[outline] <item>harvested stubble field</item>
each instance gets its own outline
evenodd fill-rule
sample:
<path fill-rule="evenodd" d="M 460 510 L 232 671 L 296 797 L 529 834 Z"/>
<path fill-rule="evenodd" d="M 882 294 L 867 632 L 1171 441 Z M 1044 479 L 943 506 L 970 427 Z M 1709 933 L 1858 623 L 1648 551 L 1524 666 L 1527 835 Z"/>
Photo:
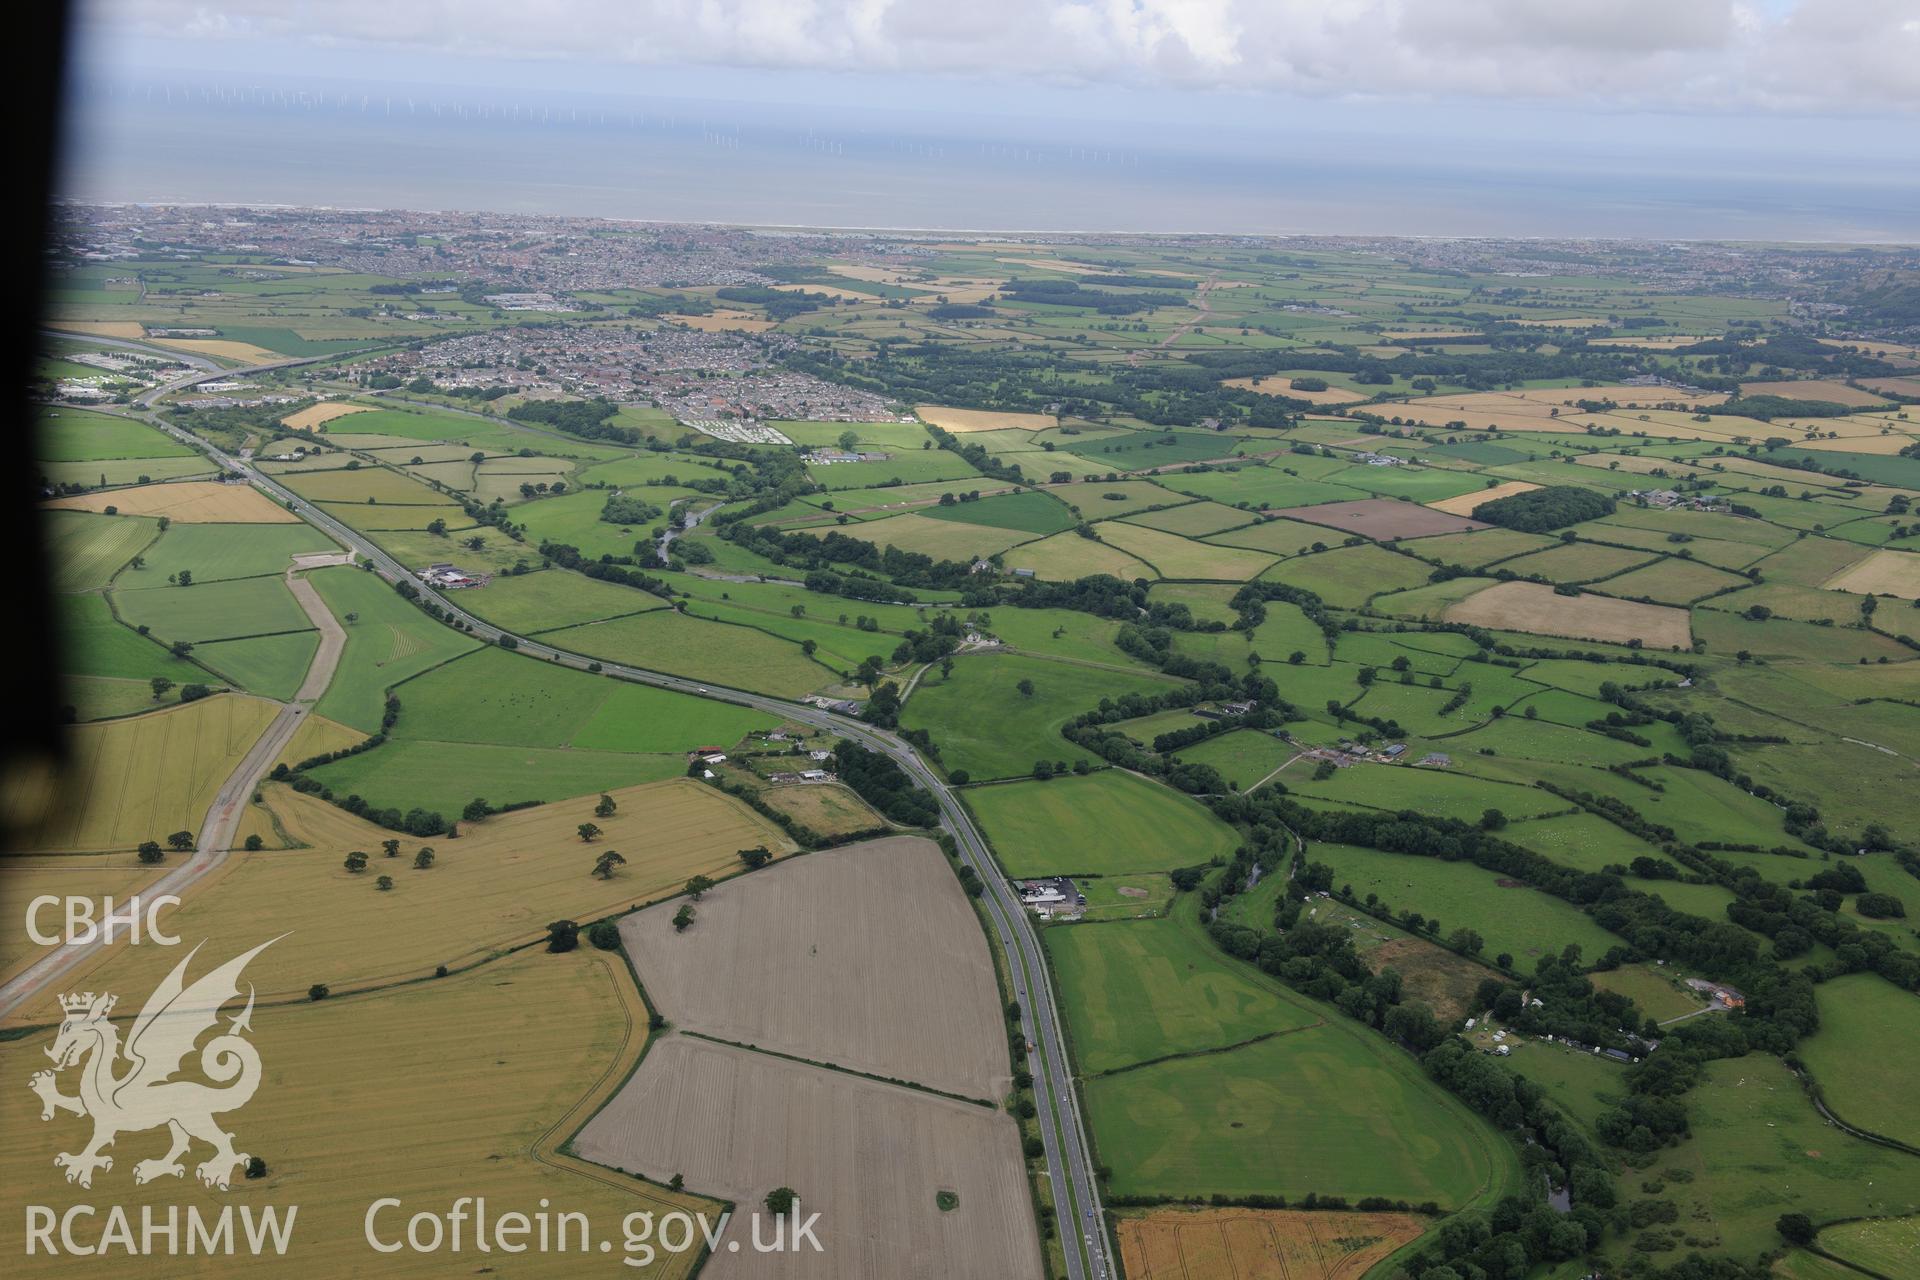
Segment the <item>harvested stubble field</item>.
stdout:
<path fill-rule="evenodd" d="M 1890 595 L 1906 599 L 1920 598 L 1920 554 L 1882 548 L 1827 581 L 1824 585 L 1830 590 L 1880 595 Z"/>
<path fill-rule="evenodd" d="M 1432 509 L 1463 517 L 1471 517 L 1474 510 L 1482 504 L 1539 488 L 1536 484 L 1523 481 L 1510 481 L 1425 504 Z"/>
<path fill-rule="evenodd" d="M 31 789 L 17 787 L 9 791 L 9 807 L 17 814 L 44 813 L 46 819 L 24 844 L 34 851 L 131 849 L 147 839 L 161 841 L 179 829 L 197 833 L 216 792 L 277 712 L 272 702 L 224 694 L 150 714 L 75 728 L 69 738 L 70 757 L 66 771 Z"/>
<path fill-rule="evenodd" d="M 1572 597 L 1560 596 L 1546 584 L 1512 581 L 1493 585 L 1446 609 L 1446 620 L 1514 631 L 1613 642 L 1641 641 L 1650 648 L 1690 647 L 1693 638 L 1687 610 L 1638 603 L 1589 594 Z"/>
<path fill-rule="evenodd" d="M 1388 499 L 1366 499 L 1273 510 L 1267 514 L 1320 525 L 1381 540 L 1389 540 L 1471 532 L 1488 526 L 1436 508 L 1439 504 L 1424 505 Z"/>
<path fill-rule="evenodd" d="M 885 826 L 886 820 L 849 789 L 837 785 L 815 784 L 796 784 L 772 787 L 760 792 L 758 799 L 818 834 L 833 837 Z"/>
<path fill-rule="evenodd" d="M 142 864 L 126 852 L 94 855 L 8 856 L 0 873 L 0 912 L 13 921 L 25 921 L 28 904 L 40 895 L 83 896 L 97 900 L 108 896 L 120 902 L 165 872 Z M 32 942 L 24 928 L 12 928 L 0 933 L 0 979 L 6 978 L 40 955 L 43 949 Z"/>
<path fill-rule="evenodd" d="M 281 424 L 291 429 L 311 431 L 326 423 L 347 415 L 371 411 L 372 406 L 322 401 L 281 419 Z"/>
<path fill-rule="evenodd" d="M 889 1079 L 905 1080 L 972 1099 L 997 1100 L 1010 1083 L 992 964 L 979 923 L 939 848 L 924 838 L 890 837 L 797 857 L 710 890 L 698 905 L 696 922 L 682 933 L 672 926 L 677 903 L 665 903 L 622 920 L 621 937 L 657 1010 L 680 1029 Z M 848 999 L 848 975 L 858 975 L 859 998 Z"/>
<path fill-rule="evenodd" d="M 1124 1214 L 1117 1220 L 1116 1231 L 1126 1275 L 1133 1280 L 1358 1280 L 1377 1262 L 1425 1232 L 1429 1220 L 1410 1214 L 1282 1210 L 1170 1208 Z"/>
<path fill-rule="evenodd" d="M 457 969 L 542 937 L 548 922 L 559 919 L 591 920 L 674 893 L 695 873 L 717 878 L 741 870 L 737 850 L 763 844 L 780 854 L 794 848 L 777 828 L 745 806 L 701 783 L 673 780 L 613 791 L 619 810 L 609 818 L 594 817 L 594 795 L 462 824 L 458 839 L 402 837 L 399 857 L 385 858 L 380 842 L 399 835 L 275 783 L 263 789 L 266 801 L 300 849 L 255 853 L 236 852 L 169 918 L 182 937 L 197 939 L 260 938 L 291 933 L 248 967 L 262 1000 L 302 997 L 311 983 L 324 980 L 336 991 L 429 976 L 440 963 Z M 120 946 L 88 964 L 87 981 L 117 990 L 148 989 L 177 958 L 162 948 Z M 596 857 L 607 848 L 620 852 L 627 862 L 607 881 L 591 874 Z M 355 849 L 369 854 L 371 863 L 363 874 L 345 871 L 344 856 Z M 432 868 L 415 870 L 412 858 L 423 843 L 437 852 Z M 575 828 L 591 820 L 604 830 L 592 844 L 581 842 Z M 376 890 L 374 876 L 391 873 L 397 885 L 390 893 Z M 49 1015 L 50 993 L 22 1015 Z M 314 927 L 317 910 L 324 914 L 325 928 Z"/>
<path fill-rule="evenodd" d="M 734 1216 L 703 1273 L 720 1279 L 774 1275 L 821 1280 L 889 1280 L 904 1275 L 937 1275 L 962 1280 L 1009 1280 L 1042 1275 L 1041 1257 L 1015 1120 L 1005 1112 L 677 1033 L 654 1042 L 637 1072 L 576 1138 L 573 1149 L 589 1160 L 663 1181 L 680 1174 L 689 1186 L 753 1209 L 771 1189 L 786 1185 L 799 1191 L 801 1215 L 818 1212 L 821 1250 L 759 1255 L 747 1247 L 748 1213 Z M 945 1212 L 935 1202 L 939 1191 L 954 1192 L 959 1204 Z"/>
<path fill-rule="evenodd" d="M 459 1195 L 485 1196 L 490 1212 L 537 1212 L 541 1203 L 586 1214 L 601 1236 L 619 1240 L 617 1225 L 630 1212 L 720 1211 L 698 1197 L 606 1174 L 555 1151 L 569 1129 L 624 1076 L 645 1045 L 646 1010 L 615 957 L 585 948 L 569 955 L 525 952 L 471 973 L 322 1003 L 256 1004 L 250 1038 L 265 1061 L 265 1085 L 244 1109 L 222 1117 L 240 1149 L 264 1155 L 271 1173 L 216 1194 L 167 1177 L 136 1186 L 132 1164 L 166 1152 L 165 1130 L 122 1135 L 113 1170 L 99 1174 L 91 1191 L 64 1182 L 48 1153 L 84 1141 L 84 1121 L 65 1115 L 42 1126 L 37 1101 L 25 1088 L 5 1090 L 0 1126 L 34 1140 L 9 1143 L 0 1160 L 3 1185 L 59 1212 L 107 1196 L 137 1221 L 147 1208 L 161 1221 L 186 1198 L 218 1213 L 215 1197 L 249 1207 L 300 1205 L 281 1274 L 340 1276 L 366 1273 L 373 1255 L 363 1236 L 363 1220 L 375 1196 L 398 1196 L 406 1207 L 381 1214 L 376 1227 L 386 1241 L 403 1236 L 410 1213 L 450 1205 L 449 1176 L 457 1176 Z M 13 1260 L 8 1274 L 36 1279 L 72 1275 L 72 1259 L 27 1252 L 19 1215 L 0 1222 L 0 1244 Z M 578 1248 L 516 1255 L 512 1273 L 521 1276 L 575 1276 L 592 1265 Z M 404 1249 L 378 1258 L 380 1274 L 423 1279 L 448 1275 L 448 1254 Z M 20 1081 L 45 1063 L 50 1032 L 0 1044 L 0 1066 Z M 190 972 L 196 976 L 269 935 L 238 921 L 235 930 L 212 939 Z M 193 1260 L 192 1275 L 225 1279 L 261 1275 L 260 1261 L 242 1253 Z M 150 1276 L 154 1259 L 112 1250 L 88 1262 L 103 1277 Z M 692 1252 L 659 1260 L 644 1276 L 676 1280 L 693 1270 Z M 121 986 L 122 1011 L 130 1020 L 149 988 Z M 291 942 L 289 938 L 264 951 L 256 966 Z"/>
<path fill-rule="evenodd" d="M 916 406 L 916 413 L 925 422 L 956 434 L 1007 429 L 1046 430 L 1057 426 L 1057 420 L 1053 415 L 1024 412 L 978 410 L 930 405 Z"/>
<path fill-rule="evenodd" d="M 203 481 L 182 481 L 100 491 L 55 500 L 46 505 L 58 509 L 104 512 L 110 506 L 122 515 L 164 516 L 176 522 L 255 523 L 297 523 L 300 518 L 248 485 Z"/>

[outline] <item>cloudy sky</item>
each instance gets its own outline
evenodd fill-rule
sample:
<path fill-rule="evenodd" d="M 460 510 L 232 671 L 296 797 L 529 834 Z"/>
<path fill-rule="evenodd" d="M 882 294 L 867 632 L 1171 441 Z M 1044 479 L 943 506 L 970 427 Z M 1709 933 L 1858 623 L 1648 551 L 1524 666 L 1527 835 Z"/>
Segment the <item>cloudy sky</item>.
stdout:
<path fill-rule="evenodd" d="M 660 142 L 617 149 L 613 174 L 563 162 L 564 147 L 528 146 L 518 188 L 497 188 L 517 208 L 688 218 L 798 220 L 957 217 L 969 224 L 1061 228 L 1086 214 L 1032 202 L 1026 221 L 1009 185 L 1004 208 L 962 213 L 952 204 L 997 177 L 994 162 L 1119 156 L 1140 189 L 1182 182 L 1187 204 L 1109 206 L 1087 185 L 1076 207 L 1142 219 L 1141 228 L 1273 229 L 1355 225 L 1384 198 L 1408 202 L 1391 226 L 1453 231 L 1484 225 L 1465 211 L 1495 203 L 1485 175 L 1501 171 L 1503 219 L 1483 220 L 1487 230 L 1613 228 L 1616 232 L 1718 235 L 1718 216 L 1663 222 L 1677 180 L 1700 184 L 1712 208 L 1739 212 L 1743 235 L 1901 236 L 1920 228 L 1920 0 L 82 0 L 75 69 L 86 192 L 110 197 L 321 202 L 285 168 L 412 172 L 433 149 L 397 150 L 396 131 L 336 124 L 270 133 L 245 112 L 287 100 L 465 120 L 516 121 L 589 111 L 696 122 L 690 146 L 713 146 L 716 132 L 743 140 L 734 198 L 668 200 L 666 188 L 690 169 Z M 921 197 L 924 207 L 864 212 L 854 203 L 751 214 L 750 191 L 777 150 L 811 146 L 854 167 L 825 177 L 796 161 L 783 173 L 848 191 Z M 882 155 L 954 157 L 965 152 L 979 168 L 947 192 L 883 168 Z M 218 152 L 189 145 L 210 128 L 271 137 L 265 164 L 215 173 Z M 450 187 L 412 192 L 371 179 L 336 183 L 339 199 L 380 203 L 474 198 Z M 1341 198 L 1317 216 L 1298 195 L 1308 185 Z M 1461 216 L 1412 217 L 1423 191 Z M 718 193 L 726 156 L 690 165 Z M 1639 212 L 1608 222 L 1599 207 L 1618 196 Z M 1775 204 L 1793 215 L 1775 225 L 1753 216 Z M 1424 170 L 1453 189 L 1407 187 Z M 1402 186 L 1366 185 L 1391 168 Z"/>
<path fill-rule="evenodd" d="M 141 40 L 155 58 L 264 69 L 262 51 L 292 67 L 357 58 L 432 76 L 482 75 L 502 61 L 545 66 L 554 83 L 573 83 L 581 60 L 596 64 L 595 78 L 618 81 L 617 69 L 694 67 L 889 75 L 1158 92 L 1229 91 L 1410 102 L 1455 99 L 1574 103 L 1593 108 L 1907 115 L 1920 109 L 1920 5 L 1906 0 L 548 0 L 95 0 L 83 7 L 92 31 Z"/>

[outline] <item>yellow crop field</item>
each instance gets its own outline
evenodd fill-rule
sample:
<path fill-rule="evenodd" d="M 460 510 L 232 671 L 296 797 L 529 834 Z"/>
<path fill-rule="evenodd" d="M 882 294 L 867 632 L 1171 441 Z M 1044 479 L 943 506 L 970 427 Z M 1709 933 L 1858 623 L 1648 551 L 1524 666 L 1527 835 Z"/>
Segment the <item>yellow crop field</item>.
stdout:
<path fill-rule="evenodd" d="M 97 901 L 108 896 L 120 902 L 163 874 L 163 869 L 141 864 L 131 854 L 120 852 L 107 854 L 77 854 L 52 856 L 18 855 L 0 860 L 0 916 L 11 923 L 0 934 L 0 981 L 12 975 L 38 955 L 40 949 L 31 942 L 23 926 L 29 902 L 42 895 L 86 897 Z M 58 930 L 55 911 L 48 911 L 40 919 L 41 928 L 50 932 Z"/>
<path fill-rule="evenodd" d="M 121 514 L 166 517 L 180 523 L 297 523 L 300 518 L 248 485 L 203 481 L 183 481 L 101 491 L 53 500 L 46 505 L 52 508 L 101 512 L 111 505 Z"/>
<path fill-rule="evenodd" d="M 350 414 L 370 411 L 374 406 L 329 402 L 320 402 L 281 419 L 282 425 L 297 430 L 314 430 L 323 424 Z"/>
<path fill-rule="evenodd" d="M 397 835 L 314 798 L 271 783 L 262 793 L 287 832 L 303 849 L 232 854 L 171 917 L 173 930 L 186 939 L 289 936 L 256 960 L 247 973 L 264 1000 L 297 997 L 316 981 L 339 991 L 431 975 L 441 963 L 457 970 L 543 936 L 553 919 L 590 920 L 677 893 L 696 873 L 718 878 L 743 869 L 736 852 L 759 844 L 784 854 L 795 847 L 772 823 L 710 786 L 677 779 L 613 791 L 618 808 L 612 817 L 594 817 L 592 795 L 462 824 L 457 839 L 402 837 L 398 857 L 386 858 L 381 842 Z M 124 989 L 155 981 L 172 959 L 150 947 L 120 947 L 89 963 L 88 983 Z M 609 880 L 591 874 L 597 856 L 611 848 L 627 860 Z M 371 864 L 360 874 L 345 870 L 346 853 L 367 852 Z M 413 858 L 423 843 L 436 851 L 432 868 L 416 870 Z M 580 840 L 576 828 L 589 820 L 604 830 L 591 844 Z M 393 891 L 378 891 L 375 878 L 392 875 Z M 44 1005 L 22 1016 L 48 1015 Z"/>
<path fill-rule="evenodd" d="M 159 346 L 246 364 L 265 364 L 288 359 L 283 354 L 245 342 L 219 339 L 157 339 L 147 339 Z"/>
<path fill-rule="evenodd" d="M 1511 481 L 1488 488 L 1424 504 L 1429 508 L 1462 517 L 1470 517 L 1474 509 L 1484 503 L 1535 489 L 1541 486 L 1526 482 Z"/>
<path fill-rule="evenodd" d="M 1868 435 L 1853 437 L 1842 436 L 1835 439 L 1821 439 L 1796 442 L 1795 448 L 1817 451 L 1829 450 L 1892 456 L 1913 445 L 1917 437 L 1897 432 L 1882 434 L 1877 433 Z"/>
<path fill-rule="evenodd" d="M 270 1268 L 274 1274 L 310 1276 L 386 1275 L 429 1277 L 488 1270 L 468 1228 L 464 1251 L 373 1253 L 362 1224 L 374 1200 L 395 1196 L 404 1207 L 382 1211 L 375 1224 L 381 1240 L 400 1239 L 413 1212 L 445 1213 L 457 1196 L 486 1197 L 488 1215 L 569 1211 L 588 1215 L 593 1262 L 576 1250 L 518 1253 L 503 1273 L 517 1276 L 578 1275 L 594 1265 L 627 1271 L 598 1250 L 598 1240 L 611 1240 L 618 1260 L 623 1217 L 636 1212 L 720 1211 L 713 1202 L 607 1173 L 556 1150 L 637 1062 L 646 1038 L 646 1012 L 618 957 L 584 948 L 566 955 L 526 952 L 468 974 L 351 997 L 254 1008 L 250 1038 L 265 1065 L 262 1085 L 246 1106 L 220 1117 L 239 1149 L 264 1158 L 269 1176 L 236 1181 L 228 1193 L 195 1194 L 194 1173 L 135 1185 L 133 1165 L 166 1152 L 166 1131 L 124 1132 L 113 1149 L 114 1168 L 98 1173 L 91 1191 L 66 1183 L 50 1156 L 84 1144 L 85 1121 L 65 1114 L 42 1124 L 39 1103 L 25 1088 L 6 1089 L 0 1120 L 16 1138 L 0 1156 L 0 1179 L 18 1198 L 63 1212 L 72 1204 L 111 1202 L 124 1207 L 136 1225 L 145 1206 L 159 1212 L 188 1198 L 217 1213 L 220 1205 L 299 1207 L 286 1254 Z M 10 1214 L 0 1226 L 0 1243 L 17 1278 L 70 1275 L 72 1259 L 26 1255 L 22 1215 Z M 46 1034 L 0 1044 L 0 1070 L 21 1081 L 45 1064 Z M 192 976 L 271 935 L 246 927 L 215 939 L 196 961 Z M 261 1275 L 260 1262 L 241 1253 L 193 1260 L 191 1275 L 213 1277 Z M 89 1270 L 108 1277 L 151 1275 L 152 1260 L 112 1251 L 88 1260 Z M 695 1255 L 662 1255 L 652 1268 L 631 1273 L 670 1280 L 691 1273 Z M 116 1020 L 138 1013 L 148 989 L 123 986 Z M 255 966 L 291 940 L 269 947 Z"/>
<path fill-rule="evenodd" d="M 1271 553 L 1205 543 L 1143 526 L 1119 521 L 1105 521 L 1096 526 L 1102 541 L 1119 548 L 1149 564 L 1162 576 L 1170 578 L 1244 581 L 1256 576 L 1276 562 L 1277 556 Z"/>
<path fill-rule="evenodd" d="M 1158 577 L 1149 566 L 1118 548 L 1067 531 L 1014 549 L 1004 557 L 1009 570 L 1032 569 L 1040 579 L 1067 581 L 1094 574 L 1110 574 L 1124 580 Z"/>
<path fill-rule="evenodd" d="M 977 410 L 929 405 L 918 405 L 914 410 L 924 422 L 956 434 L 1007 429 L 1046 430 L 1057 426 L 1057 419 L 1053 415 L 1025 412 Z"/>
<path fill-rule="evenodd" d="M 1742 383 L 1742 393 L 1747 396 L 1771 395 L 1790 399 L 1819 400 L 1850 406 L 1882 405 L 1886 403 L 1885 397 L 1862 391 L 1836 380 L 1783 380 Z"/>
<path fill-rule="evenodd" d="M 59 331 L 127 340 L 145 340 L 145 327 L 137 321 L 88 321 L 56 319 L 49 321 L 49 327 Z"/>
<path fill-rule="evenodd" d="M 1304 390 L 1293 387 L 1293 379 L 1282 377 L 1268 377 L 1257 382 L 1251 377 L 1227 379 L 1222 386 L 1253 391 L 1260 394 L 1303 400 L 1315 404 L 1345 404 L 1367 399 L 1367 395 L 1348 389 L 1330 385 L 1322 390 Z"/>
<path fill-rule="evenodd" d="M 1031 532 L 944 520 L 907 511 L 899 514 L 840 527 L 827 526 L 794 530 L 814 537 L 832 533 L 869 542 L 878 547 L 893 546 L 903 551 L 925 554 L 938 559 L 956 559 L 991 556 L 1034 537 Z"/>
<path fill-rule="evenodd" d="M 705 332 L 734 331 L 749 332 L 763 332 L 774 327 L 777 322 L 754 313 L 728 310 L 717 310 L 708 315 L 692 315 L 670 314 L 662 318 L 692 329 Z"/>
<path fill-rule="evenodd" d="M 1693 643 L 1687 610 L 1586 594 L 1573 597 L 1560 596 L 1547 584 L 1512 581 L 1493 585 L 1446 609 L 1445 619 L 1498 629 L 1609 642 L 1623 643 L 1638 639 L 1651 648 L 1688 647 Z"/>
<path fill-rule="evenodd" d="M 1920 599 L 1920 553 L 1881 548 L 1823 583 L 1826 589 L 1863 594 L 1890 595 L 1906 599 Z"/>
<path fill-rule="evenodd" d="M 1119 1217 L 1116 1228 L 1126 1275 L 1133 1280 L 1358 1280 L 1370 1267 L 1426 1231 L 1428 1221 L 1413 1214 L 1234 1209 L 1160 1209 Z"/>
<path fill-rule="evenodd" d="M 171 833 L 182 830 L 197 832 L 218 790 L 276 714 L 278 705 L 263 699 L 227 693 L 149 714 L 73 728 L 69 741 L 70 761 L 66 771 L 32 790 L 16 789 L 7 798 L 17 813 L 45 815 L 24 846 L 34 851 L 129 850 L 146 840 L 163 841 Z"/>

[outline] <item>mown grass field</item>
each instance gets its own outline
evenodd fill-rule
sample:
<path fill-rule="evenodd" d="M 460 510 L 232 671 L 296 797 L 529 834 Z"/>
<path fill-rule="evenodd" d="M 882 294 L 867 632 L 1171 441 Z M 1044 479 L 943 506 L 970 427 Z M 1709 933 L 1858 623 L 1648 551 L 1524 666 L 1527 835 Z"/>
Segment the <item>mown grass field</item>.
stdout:
<path fill-rule="evenodd" d="M 339 547 L 325 535 L 308 525 L 263 526 L 257 525 L 179 524 L 172 526 L 144 556 L 144 566 L 126 571 L 115 585 L 121 589 L 164 585 L 168 577 L 184 570 L 197 582 L 276 575 L 286 572 L 294 555 L 338 551 Z"/>
<path fill-rule="evenodd" d="M 1042 934 L 1071 1032 L 1076 1063 L 1083 1074 L 1097 1075 L 1175 1055 L 1220 1050 L 1265 1036 L 1318 1024 L 1323 1018 L 1263 973 L 1230 962 L 1195 924 L 1191 907 L 1182 904 L 1175 915 L 1157 919 L 1047 928 Z"/>
<path fill-rule="evenodd" d="M 164 578 L 156 579 L 159 585 L 115 592 L 115 605 L 121 616 L 133 626 L 146 625 L 154 635 L 166 641 L 197 642 L 311 629 L 312 624 L 279 575 L 192 584 L 186 587 L 165 585 Z"/>
<path fill-rule="evenodd" d="M 586 948 L 560 957 L 530 951 L 475 972 L 352 998 L 255 1007 L 250 1038 L 266 1064 L 266 1081 L 250 1104 L 226 1117 L 240 1148 L 266 1158 L 269 1177 L 238 1181 L 221 1199 L 241 1206 L 300 1205 L 284 1267 L 303 1274 L 344 1275 L 362 1271 L 376 1255 L 384 1275 L 444 1276 L 449 1256 L 445 1251 L 373 1254 L 362 1227 L 371 1200 L 392 1195 L 405 1204 L 377 1221 L 382 1239 L 402 1238 L 411 1212 L 451 1204 L 447 1178 L 457 1170 L 459 1195 L 486 1196 L 490 1211 L 539 1213 L 541 1204 L 589 1215 L 597 1237 L 620 1241 L 619 1221 L 629 1213 L 703 1209 L 716 1214 L 719 1206 L 635 1180 L 616 1179 L 557 1152 L 561 1143 L 638 1059 L 646 1039 L 645 1010 L 619 958 Z M 165 1132 L 123 1136 L 114 1169 L 88 1190 L 67 1184 L 47 1156 L 48 1149 L 79 1149 L 85 1122 L 71 1117 L 41 1126 L 37 1100 L 21 1088 L 0 1107 L 9 1132 L 36 1134 L 36 1142 L 11 1144 L 0 1162 L 8 1186 L 60 1211 L 110 1195 L 138 1222 L 142 1206 L 165 1213 L 198 1187 L 165 1178 L 137 1187 L 130 1172 L 135 1159 L 164 1154 Z M 0 1229 L 0 1245 L 18 1259 L 11 1273 L 31 1277 L 68 1275 L 66 1258 L 27 1257 L 21 1218 L 10 1215 Z M 584 1260 L 577 1251 L 519 1254 L 513 1270 L 528 1276 L 578 1275 Z M 258 1275 L 259 1262 L 243 1254 L 197 1259 L 197 1274 L 215 1277 Z M 208 943 L 195 973 L 259 940 L 260 930 L 244 928 Z M 24 1074 L 41 1058 L 42 1036 L 0 1044 L 0 1061 Z M 118 1253 L 92 1260 L 102 1275 L 146 1276 L 152 1259 Z M 679 1278 L 692 1272 L 694 1253 L 663 1259 L 642 1275 Z M 256 967 L 293 939 L 285 939 L 254 962 Z M 522 1034 L 501 1036 L 507 1022 Z"/>
<path fill-rule="evenodd" d="M 1920 1216 L 1874 1219 L 1840 1224 L 1822 1232 L 1818 1238 L 1820 1247 L 1850 1262 L 1884 1276 L 1895 1277 L 1920 1272 Z"/>
<path fill-rule="evenodd" d="M 745 708 L 579 671 L 487 646 L 406 682 L 399 689 L 403 710 L 395 735 L 407 739 L 652 753 L 684 752 L 705 743 L 729 746 L 751 730 L 774 727 L 771 717 Z"/>
<path fill-rule="evenodd" d="M 1196 802 L 1168 788 L 1120 770 L 1106 769 L 1092 774 L 970 788 L 962 794 L 988 834 L 1002 867 L 1013 877 L 1082 873 L 1110 875 L 1169 870 L 1206 863 L 1216 856 L 1230 855 L 1237 842 L 1234 831 Z"/>
<path fill-rule="evenodd" d="M 1023 776 L 1031 773 L 1037 761 L 1073 761 L 1087 754 L 1059 735 L 1065 722 L 1098 706 L 1101 699 L 1130 693 L 1153 694 L 1172 686 L 1165 679 L 1010 654 L 983 654 L 957 658 L 951 676 L 942 677 L 937 669 L 924 675 L 904 708 L 900 722 L 909 729 L 926 729 L 941 752 L 941 763 L 947 771 L 964 770 L 975 780 Z M 1021 681 L 1030 681 L 1034 692 L 1027 696 L 1018 687 Z"/>
<path fill-rule="evenodd" d="M 104 587 L 137 555 L 141 554 L 154 540 L 158 532 L 158 520 L 129 516 L 122 517 L 75 511 L 50 510 L 43 512 L 43 525 L 53 572 L 55 590 L 72 593 Z"/>
<path fill-rule="evenodd" d="M 833 681 L 835 672 L 806 656 L 799 645 L 748 627 L 677 615 L 667 611 L 653 611 L 639 615 L 564 628 L 542 636 L 550 644 L 597 658 L 712 682 L 716 685 L 792 698 L 807 694 Z"/>

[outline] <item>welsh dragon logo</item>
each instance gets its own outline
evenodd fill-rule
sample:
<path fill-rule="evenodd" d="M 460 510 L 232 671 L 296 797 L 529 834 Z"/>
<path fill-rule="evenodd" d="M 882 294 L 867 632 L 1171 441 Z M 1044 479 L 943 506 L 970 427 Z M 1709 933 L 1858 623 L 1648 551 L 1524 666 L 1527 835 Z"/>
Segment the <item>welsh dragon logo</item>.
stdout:
<path fill-rule="evenodd" d="M 120 1134 L 165 1127 L 172 1138 L 165 1156 L 138 1161 L 133 1168 L 135 1183 L 185 1175 L 181 1160 L 196 1140 L 213 1146 L 213 1155 L 196 1166 L 201 1183 L 225 1190 L 249 1160 L 213 1117 L 239 1109 L 253 1097 L 263 1074 L 258 1050 L 247 1040 L 254 1000 L 249 984 L 245 1008 L 199 1050 L 198 1067 L 211 1085 L 190 1079 L 175 1079 L 203 1033 L 218 1024 L 220 1007 L 239 996 L 238 980 L 247 963 L 278 938 L 253 948 L 186 986 L 185 974 L 198 946 L 159 984 L 127 1032 L 124 1046 L 110 1015 L 118 999 L 111 992 L 62 995 L 63 1020 L 48 1054 L 55 1067 L 35 1073 L 28 1083 L 41 1100 L 43 1122 L 64 1111 L 93 1120 L 93 1137 L 80 1152 L 56 1154 L 54 1164 L 66 1170 L 66 1180 L 87 1189 L 96 1170 L 112 1170 L 113 1158 L 103 1153 Z M 60 1093 L 58 1074 L 79 1067 L 78 1096 Z"/>

